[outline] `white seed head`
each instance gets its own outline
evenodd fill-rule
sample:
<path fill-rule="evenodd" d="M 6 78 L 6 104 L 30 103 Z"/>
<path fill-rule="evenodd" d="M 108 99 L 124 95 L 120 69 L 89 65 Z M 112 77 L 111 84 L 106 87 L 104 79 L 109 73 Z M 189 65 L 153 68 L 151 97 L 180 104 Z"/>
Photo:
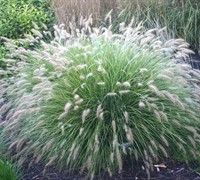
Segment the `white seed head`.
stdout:
<path fill-rule="evenodd" d="M 165 80 L 171 80 L 173 78 L 168 76 L 168 75 L 161 74 L 157 76 L 157 78 Z"/>
<path fill-rule="evenodd" d="M 156 110 L 154 110 L 154 113 L 158 121 L 161 122 L 161 117 L 160 113 Z"/>
<path fill-rule="evenodd" d="M 74 141 L 70 149 L 70 153 L 71 152 L 73 151 L 76 145 Z"/>
<path fill-rule="evenodd" d="M 148 69 L 144 68 L 140 68 L 140 73 L 148 72 Z"/>
<path fill-rule="evenodd" d="M 129 90 L 123 90 L 119 91 L 119 93 L 120 95 L 127 94 L 131 91 Z"/>
<path fill-rule="evenodd" d="M 118 139 L 117 134 L 114 134 L 113 143 L 112 141 L 113 148 L 114 150 L 116 146 L 117 148 L 118 143 Z"/>
<path fill-rule="evenodd" d="M 96 133 L 95 138 L 95 143 L 98 144 L 99 144 L 98 135 Z"/>
<path fill-rule="evenodd" d="M 146 106 L 144 102 L 142 101 L 139 102 L 139 107 L 144 108 Z"/>
<path fill-rule="evenodd" d="M 159 111 L 160 116 L 166 121 L 168 122 L 168 118 L 166 114 L 162 111 Z"/>
<path fill-rule="evenodd" d="M 86 83 L 82 83 L 81 86 L 81 87 L 83 90 L 86 85 Z"/>
<path fill-rule="evenodd" d="M 158 106 L 154 103 L 150 103 L 150 106 L 154 109 L 158 109 Z"/>
<path fill-rule="evenodd" d="M 126 124 L 124 124 L 124 129 L 126 133 L 128 132 L 128 128 Z"/>
<path fill-rule="evenodd" d="M 67 116 L 68 113 L 67 112 L 63 112 L 58 118 L 58 120 L 62 119 L 66 116 Z"/>
<path fill-rule="evenodd" d="M 67 102 L 64 108 L 64 112 L 67 114 L 72 105 L 72 103 L 71 102 Z"/>
<path fill-rule="evenodd" d="M 75 149 L 73 153 L 73 160 L 75 160 L 78 154 L 80 148 L 79 144 Z"/>
<path fill-rule="evenodd" d="M 103 112 L 102 105 L 101 103 L 100 105 L 98 105 L 96 112 L 96 117 L 99 118 L 101 112 L 102 113 Z"/>
<path fill-rule="evenodd" d="M 99 144 L 97 143 L 95 143 L 94 148 L 94 153 L 97 153 L 99 150 Z"/>
<path fill-rule="evenodd" d="M 175 98 L 175 103 L 183 110 L 185 110 L 185 107 L 183 103 L 177 98 Z"/>
<path fill-rule="evenodd" d="M 85 128 L 80 128 L 79 135 L 80 136 L 81 136 L 84 129 Z"/>
<path fill-rule="evenodd" d="M 119 168 L 119 172 L 121 172 L 122 168 L 122 160 L 121 155 L 119 149 L 120 148 L 116 148 L 116 155 Z"/>
<path fill-rule="evenodd" d="M 51 166 L 55 160 L 56 160 L 57 156 L 52 156 L 54 157 L 50 158 L 49 162 L 44 166 L 46 167 Z"/>
<path fill-rule="evenodd" d="M 92 156 L 90 155 L 87 160 L 86 165 L 87 163 L 87 167 L 89 170 L 92 165 Z"/>
<path fill-rule="evenodd" d="M 138 152 L 135 148 L 134 153 L 135 158 L 138 162 L 139 157 Z"/>
<path fill-rule="evenodd" d="M 142 83 L 138 83 L 138 87 L 142 87 L 144 85 Z"/>
<path fill-rule="evenodd" d="M 154 80 L 151 80 L 147 82 L 147 84 L 148 86 L 153 84 Z"/>
<path fill-rule="evenodd" d="M 109 94 L 108 92 L 106 96 L 116 96 L 117 94 L 118 93 L 110 92 Z"/>
<path fill-rule="evenodd" d="M 74 95 L 77 91 L 79 89 L 77 88 L 76 88 L 73 92 Z"/>
<path fill-rule="evenodd" d="M 124 114 L 124 116 L 126 123 L 128 123 L 129 117 L 129 115 L 127 111 L 126 111 L 122 114 Z"/>
<path fill-rule="evenodd" d="M 80 96 L 76 94 L 75 93 L 74 98 L 76 101 L 80 99 Z"/>
<path fill-rule="evenodd" d="M 105 84 L 105 82 L 98 82 L 97 85 L 102 86 L 106 85 Z"/>
<path fill-rule="evenodd" d="M 156 94 L 158 96 L 164 98 L 165 97 L 163 93 L 160 91 L 159 91 L 157 87 L 152 84 L 148 85 L 150 90 Z"/>
<path fill-rule="evenodd" d="M 76 111 L 80 108 L 79 107 L 77 104 L 74 108 L 74 111 Z"/>
<path fill-rule="evenodd" d="M 82 116 L 82 123 L 84 123 L 89 114 L 91 110 L 92 109 L 87 109 L 83 111 Z"/>
<path fill-rule="evenodd" d="M 102 120 L 104 119 L 104 113 L 102 111 L 99 116 L 99 119 Z"/>
<path fill-rule="evenodd" d="M 166 138 L 162 135 L 161 136 L 161 137 L 163 141 L 168 148 L 169 144 Z"/>
<path fill-rule="evenodd" d="M 100 66 L 99 65 L 97 71 L 102 73 L 105 74 L 106 72 L 104 68 Z"/>
<path fill-rule="evenodd" d="M 86 75 L 86 79 L 88 79 L 88 78 L 93 76 L 93 73 L 90 73 Z"/>
<path fill-rule="evenodd" d="M 82 104 L 84 100 L 82 98 L 80 99 L 74 103 L 77 105 L 78 105 Z"/>
<path fill-rule="evenodd" d="M 193 133 L 194 137 L 198 137 L 199 135 L 197 131 L 194 127 L 190 126 L 185 126 L 186 129 Z"/>
<path fill-rule="evenodd" d="M 116 131 L 116 124 L 114 120 L 112 120 L 112 128 L 115 133 Z"/>
<path fill-rule="evenodd" d="M 118 83 L 117 81 L 116 86 L 121 87 L 122 85 L 119 81 Z"/>
<path fill-rule="evenodd" d="M 80 70 L 86 68 L 87 66 L 87 64 L 81 64 L 76 66 L 76 70 Z"/>
<path fill-rule="evenodd" d="M 158 148 L 155 142 L 156 141 L 150 140 L 150 142 L 155 149 L 158 150 Z"/>
<path fill-rule="evenodd" d="M 115 153 L 111 152 L 110 157 L 111 163 L 115 162 L 114 161 L 114 154 Z"/>
<path fill-rule="evenodd" d="M 64 134 L 64 125 L 61 126 L 61 132 L 63 136 Z"/>
<path fill-rule="evenodd" d="M 35 35 L 41 38 L 44 36 L 40 33 L 40 31 L 33 29 L 31 30 L 34 34 Z"/>
<path fill-rule="evenodd" d="M 108 171 L 110 177 L 112 177 L 112 173 L 110 169 L 110 168 L 107 167 L 107 171 Z"/>
<path fill-rule="evenodd" d="M 85 76 L 81 75 L 79 76 L 80 80 L 84 80 L 85 78 Z"/>
<path fill-rule="evenodd" d="M 36 164 L 41 160 L 43 156 L 42 155 L 41 153 L 40 155 L 38 155 L 35 161 Z"/>
<path fill-rule="evenodd" d="M 154 39 L 154 35 L 150 34 L 146 37 L 141 39 L 140 44 L 141 46 L 148 43 Z"/>
<path fill-rule="evenodd" d="M 123 86 L 129 88 L 131 88 L 131 84 L 127 81 L 126 81 L 122 83 Z"/>
<path fill-rule="evenodd" d="M 127 133 L 126 132 L 126 136 L 128 141 L 132 143 L 133 143 L 133 135 L 131 130 L 129 126 Z"/>
<path fill-rule="evenodd" d="M 0 70 L 0 75 L 5 75 L 6 73 L 6 71 L 2 70 Z"/>
<path fill-rule="evenodd" d="M 191 143 L 194 148 L 195 150 L 196 148 L 196 143 L 194 139 L 195 138 L 190 137 L 192 136 L 187 136 L 187 137 Z"/>

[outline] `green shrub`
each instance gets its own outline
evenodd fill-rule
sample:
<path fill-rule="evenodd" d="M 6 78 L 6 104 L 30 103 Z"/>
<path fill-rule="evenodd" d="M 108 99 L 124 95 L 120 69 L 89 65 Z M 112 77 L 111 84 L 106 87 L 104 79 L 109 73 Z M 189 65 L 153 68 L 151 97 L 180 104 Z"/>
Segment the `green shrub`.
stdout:
<path fill-rule="evenodd" d="M 0 67 L 4 69 L 6 66 L 5 62 L 3 62 L 4 56 L 5 58 L 6 50 L 5 46 L 1 45 L 3 46 L 0 45 Z"/>
<path fill-rule="evenodd" d="M 1 16 L 0 23 L 0 36 L 2 36 L 16 39 L 17 38 L 24 37 L 22 36 L 26 33 L 31 33 L 32 28 L 34 27 L 32 23 L 32 22 L 36 22 L 38 25 L 41 30 L 42 28 L 42 24 L 48 24 L 49 27 L 51 27 L 53 20 L 53 15 L 46 1 L 45 0 L 39 1 L 35 1 L 31 0 L 27 1 L 22 0 L 18 1 L 14 0 L 10 0 L 6 1 L 0 0 L 0 18 Z"/>
<path fill-rule="evenodd" d="M 8 79 L 2 79 L 0 85 L 0 98 L 7 99 L 1 107 L 0 115 L 5 116 L 7 124 L 3 132 L 4 139 L 10 143 L 10 149 L 15 148 L 17 153 L 16 157 L 22 164 L 30 155 L 34 158 L 30 163 L 46 162 L 45 168 L 54 165 L 60 169 L 67 168 L 72 171 L 78 169 L 87 170 L 90 176 L 104 172 L 112 173 L 117 171 L 121 172 L 124 161 L 137 162 L 144 162 L 147 172 L 155 163 L 166 157 L 181 154 L 185 160 L 190 156 L 199 157 L 198 149 L 200 137 L 200 117 L 199 113 L 200 109 L 199 101 L 200 97 L 200 89 L 197 85 L 200 80 L 200 71 L 192 69 L 189 64 L 185 64 L 183 60 L 191 51 L 187 49 L 188 44 L 181 39 L 161 40 L 162 30 L 150 30 L 143 33 L 141 24 L 133 28 L 131 26 L 123 27 L 121 34 L 114 34 L 107 28 L 92 29 L 87 25 L 79 32 L 68 34 L 62 29 L 55 29 L 55 40 L 50 43 L 46 43 L 40 38 L 41 49 L 27 50 L 21 47 L 11 48 L 10 58 L 15 57 L 17 53 L 21 59 L 20 63 L 10 62 L 10 66 L 16 75 Z M 28 41 L 35 38 L 29 36 Z M 42 37 L 40 32 L 34 32 Z"/>
<path fill-rule="evenodd" d="M 3 180 L 18 180 L 20 176 L 19 170 L 15 164 L 13 163 L 12 162 L 9 158 L 4 155 L 5 151 L 5 146 L 4 148 L 3 144 L 1 140 L 0 149 L 0 179 Z M 1 127 L 0 132 L 1 134 L 2 129 Z"/>
<path fill-rule="evenodd" d="M 13 165 L 7 160 L 3 158 L 0 158 L 0 179 L 3 180 L 17 180 L 17 177 L 15 173 L 15 169 Z"/>

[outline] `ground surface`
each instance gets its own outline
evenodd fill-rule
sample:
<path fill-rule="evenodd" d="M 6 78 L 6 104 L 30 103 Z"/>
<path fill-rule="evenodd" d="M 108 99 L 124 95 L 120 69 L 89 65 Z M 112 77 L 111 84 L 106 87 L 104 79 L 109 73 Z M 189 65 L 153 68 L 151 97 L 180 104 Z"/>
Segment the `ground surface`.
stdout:
<path fill-rule="evenodd" d="M 196 51 L 193 52 L 195 53 L 190 55 L 191 63 L 192 67 L 196 69 L 199 69 L 200 71 L 200 56 L 198 52 Z"/>
<path fill-rule="evenodd" d="M 158 168 L 154 167 L 154 172 L 151 173 L 151 180 L 200 180 L 200 171 L 194 170 L 200 167 L 197 163 L 192 162 L 194 163 L 185 164 L 187 163 L 182 163 L 168 159 L 162 163 L 158 164 Z M 22 180 L 78 180 L 87 179 L 85 174 L 83 172 L 82 176 L 78 171 L 73 174 L 69 174 L 68 172 L 59 172 L 52 168 L 47 171 L 46 174 L 43 174 L 43 166 L 39 165 L 34 165 L 36 166 L 32 166 L 29 170 L 26 166 L 24 170 L 24 176 L 23 174 Z M 108 177 L 110 176 L 106 175 L 99 177 L 95 177 L 96 180 L 121 180 L 119 179 L 126 180 L 143 180 L 147 179 L 147 175 L 145 171 L 146 170 L 143 170 L 141 164 L 139 167 L 139 165 L 135 167 L 134 168 L 127 164 L 121 174 L 114 174 L 113 177 Z"/>

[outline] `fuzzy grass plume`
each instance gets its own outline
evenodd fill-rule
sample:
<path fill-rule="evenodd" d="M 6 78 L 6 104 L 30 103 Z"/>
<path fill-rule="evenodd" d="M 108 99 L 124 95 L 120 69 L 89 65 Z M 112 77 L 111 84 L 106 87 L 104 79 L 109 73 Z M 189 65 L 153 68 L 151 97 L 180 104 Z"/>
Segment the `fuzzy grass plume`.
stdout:
<path fill-rule="evenodd" d="M 7 78 L 2 78 L 0 85 L 0 115 L 5 118 L 1 125 L 4 126 L 3 138 L 10 143 L 10 150 L 15 149 L 17 153 L 15 157 L 21 165 L 32 155 L 32 160 L 29 165 L 40 162 L 45 162 L 45 169 L 53 165 L 60 169 L 68 168 L 73 171 L 77 169 L 86 170 L 91 177 L 102 172 L 108 172 L 111 177 L 114 172 L 122 170 L 124 161 L 137 162 L 143 162 L 148 172 L 152 167 L 154 163 L 166 157 L 180 155 L 186 160 L 192 156 L 199 157 L 198 146 L 200 138 L 199 116 L 200 108 L 199 102 L 200 96 L 200 89 L 197 85 L 200 81 L 200 71 L 192 69 L 190 65 L 183 62 L 191 51 L 187 49 L 188 44 L 181 39 L 161 40 L 162 30 L 154 29 L 143 32 L 141 22 L 136 27 L 120 25 L 121 34 L 113 34 L 110 28 L 91 28 L 87 22 L 85 27 L 67 33 L 62 27 L 55 26 L 55 39 L 49 43 L 44 42 L 43 37 L 48 31 L 43 34 L 35 30 L 36 38 L 29 35 L 20 42 L 40 43 L 40 49 L 29 50 L 7 43 L 11 51 L 10 60 L 7 59 L 7 70 L 1 70 L 4 74 L 12 72 L 14 76 Z M 16 55 L 21 61 L 15 60 Z"/>

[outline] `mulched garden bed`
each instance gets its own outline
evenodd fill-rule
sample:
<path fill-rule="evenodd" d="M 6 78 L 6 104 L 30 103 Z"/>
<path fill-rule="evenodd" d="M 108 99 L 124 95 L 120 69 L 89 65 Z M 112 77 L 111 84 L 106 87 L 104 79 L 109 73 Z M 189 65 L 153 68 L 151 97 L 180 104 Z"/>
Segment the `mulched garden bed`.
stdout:
<path fill-rule="evenodd" d="M 182 163 L 168 159 L 167 160 L 160 164 L 158 164 L 158 168 L 154 167 L 154 172 L 151 173 L 151 180 L 200 180 L 200 172 L 194 170 L 200 167 L 197 163 L 192 162 L 194 163 L 185 164 L 187 163 Z M 78 180 L 87 179 L 87 174 L 81 174 L 78 172 L 73 173 L 75 174 L 71 174 L 68 172 L 59 172 L 53 168 L 47 170 L 45 174 L 43 173 L 44 167 L 45 166 L 39 165 L 34 165 L 29 170 L 27 165 L 26 167 L 25 165 L 22 180 Z M 142 167 L 138 165 L 134 168 L 129 165 L 125 165 L 124 170 L 119 174 L 114 174 L 113 177 L 109 177 L 107 174 L 100 177 L 95 177 L 96 180 L 116 180 L 120 179 L 125 180 L 143 180 L 147 179 L 147 175 L 145 171 Z"/>
<path fill-rule="evenodd" d="M 195 69 L 199 69 L 200 71 L 200 55 L 197 50 L 194 50 L 194 54 L 192 54 L 188 57 L 191 59 L 190 65 L 191 63 L 191 66 Z"/>

